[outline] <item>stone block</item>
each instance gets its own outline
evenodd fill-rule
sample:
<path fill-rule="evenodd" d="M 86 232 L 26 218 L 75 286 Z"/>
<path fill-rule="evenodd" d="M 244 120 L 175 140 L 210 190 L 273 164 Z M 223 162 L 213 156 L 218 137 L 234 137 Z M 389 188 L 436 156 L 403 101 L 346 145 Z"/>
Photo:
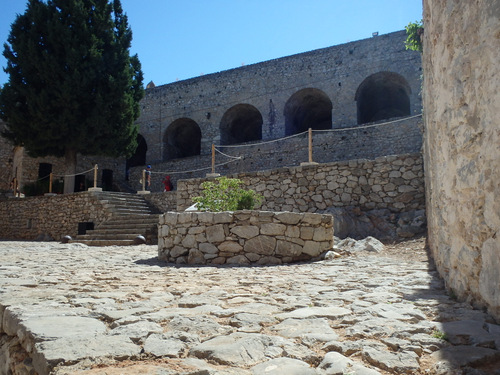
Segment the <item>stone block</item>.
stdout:
<path fill-rule="evenodd" d="M 265 223 L 261 225 L 260 232 L 261 234 L 266 235 L 275 236 L 284 235 L 285 231 L 286 231 L 286 227 L 284 224 L 274 223 Z"/>
<path fill-rule="evenodd" d="M 214 245 L 210 243 L 206 242 L 207 243 L 200 243 L 198 248 L 199 248 L 200 251 L 206 254 L 216 254 L 219 252 L 218 248 Z"/>
<path fill-rule="evenodd" d="M 170 253 L 170 257 L 175 258 L 177 258 L 184 255 L 188 253 L 188 249 L 185 248 L 180 246 L 175 246 L 171 249 Z"/>
<path fill-rule="evenodd" d="M 233 216 L 231 212 L 216 212 L 218 213 L 214 213 L 213 219 L 213 223 L 216 224 L 223 224 L 232 223 L 233 221 Z"/>
<path fill-rule="evenodd" d="M 294 225 L 298 223 L 301 219 L 302 218 L 302 214 L 295 213 L 291 212 L 279 212 L 275 214 L 275 218 L 284 224 Z"/>
<path fill-rule="evenodd" d="M 318 256 L 321 252 L 321 248 L 319 243 L 312 241 L 306 241 L 302 250 L 302 253 L 309 255 L 312 257 Z"/>
<path fill-rule="evenodd" d="M 243 255 L 238 255 L 227 259 L 226 262 L 226 264 L 235 264 L 239 265 L 250 264 L 250 261 Z"/>
<path fill-rule="evenodd" d="M 250 253 L 252 252 L 258 254 L 267 255 L 271 255 L 274 253 L 276 245 L 276 239 L 273 237 L 263 235 L 259 235 L 259 236 L 252 238 L 245 242 L 244 249 L 245 253 Z"/>
<path fill-rule="evenodd" d="M 312 227 L 301 227 L 300 230 L 300 239 L 305 240 L 312 240 L 314 235 L 314 228 Z"/>
<path fill-rule="evenodd" d="M 182 246 L 186 248 L 195 248 L 197 244 L 196 239 L 194 235 L 188 235 L 184 237 L 184 238 L 181 242 Z"/>
<path fill-rule="evenodd" d="M 205 264 L 206 262 L 204 256 L 204 255 L 200 250 L 196 249 L 191 249 L 189 250 L 188 259 L 188 264 Z"/>
<path fill-rule="evenodd" d="M 224 228 L 222 224 L 217 224 L 219 225 L 215 225 L 207 227 L 206 232 L 207 240 L 211 243 L 219 243 L 224 241 L 225 239 L 225 235 Z"/>
<path fill-rule="evenodd" d="M 239 225 L 241 226 L 236 226 L 230 229 L 230 232 L 242 238 L 249 239 L 254 237 L 258 235 L 259 233 L 259 229 L 257 226 L 251 225 Z"/>
<path fill-rule="evenodd" d="M 302 246 L 298 244 L 291 242 L 282 240 L 278 240 L 277 242 L 276 249 L 276 255 L 282 256 L 287 256 L 292 257 L 300 255 L 302 252 Z"/>
<path fill-rule="evenodd" d="M 218 245 L 218 249 L 222 252 L 232 253 L 236 253 L 240 252 L 243 248 L 239 243 L 232 241 L 225 241 Z"/>

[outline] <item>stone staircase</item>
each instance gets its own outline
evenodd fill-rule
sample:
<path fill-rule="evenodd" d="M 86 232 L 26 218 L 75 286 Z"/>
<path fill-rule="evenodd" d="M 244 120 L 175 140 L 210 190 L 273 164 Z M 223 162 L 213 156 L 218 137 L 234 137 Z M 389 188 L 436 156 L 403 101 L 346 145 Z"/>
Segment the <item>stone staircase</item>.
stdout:
<path fill-rule="evenodd" d="M 85 234 L 78 235 L 71 242 L 83 243 L 92 246 L 106 246 L 117 245 L 122 246 L 135 244 L 136 237 L 140 235 L 146 239 L 146 243 L 151 244 L 157 244 L 157 228 L 159 220 L 159 212 L 149 204 L 142 196 L 134 194 L 114 192 L 101 192 L 96 195 L 100 201 L 104 204 L 104 208 L 109 211 L 112 215 L 110 219 L 102 223 L 96 228 L 92 230 L 87 230 Z"/>

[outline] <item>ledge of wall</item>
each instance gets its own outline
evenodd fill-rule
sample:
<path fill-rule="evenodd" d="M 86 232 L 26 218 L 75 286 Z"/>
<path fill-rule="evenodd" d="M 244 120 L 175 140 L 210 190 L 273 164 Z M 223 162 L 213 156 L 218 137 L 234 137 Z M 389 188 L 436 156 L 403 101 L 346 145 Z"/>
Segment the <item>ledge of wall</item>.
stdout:
<path fill-rule="evenodd" d="M 307 213 L 256 211 L 244 210 L 242 211 L 213 213 L 209 212 L 185 212 L 181 213 L 169 212 L 160 216 L 158 254 L 160 260 L 181 264 L 279 264 L 312 259 L 333 247 L 333 216 Z"/>

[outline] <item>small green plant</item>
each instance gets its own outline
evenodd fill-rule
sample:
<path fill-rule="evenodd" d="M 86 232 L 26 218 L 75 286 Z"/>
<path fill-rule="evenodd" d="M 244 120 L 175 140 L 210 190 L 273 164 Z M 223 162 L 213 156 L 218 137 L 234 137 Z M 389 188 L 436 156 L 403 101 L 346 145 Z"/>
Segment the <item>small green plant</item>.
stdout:
<path fill-rule="evenodd" d="M 405 42 L 405 46 L 407 50 L 411 50 L 421 52 L 423 51 L 422 41 L 421 40 L 421 36 L 424 32 L 423 21 L 417 21 L 415 22 L 411 22 L 405 27 L 407 35 L 406 41 Z"/>
<path fill-rule="evenodd" d="M 446 333 L 436 329 L 432 331 L 432 337 L 443 340 L 447 340 L 448 339 Z"/>
<path fill-rule="evenodd" d="M 202 195 L 193 198 L 192 200 L 197 204 L 197 208 L 201 211 L 210 211 L 214 212 L 227 211 L 232 211 L 244 209 L 252 209 L 259 204 L 260 204 L 262 197 L 253 190 L 246 190 L 240 187 L 243 183 L 241 180 L 232 178 L 223 177 L 215 178 L 215 181 L 207 181 L 202 184 Z"/>

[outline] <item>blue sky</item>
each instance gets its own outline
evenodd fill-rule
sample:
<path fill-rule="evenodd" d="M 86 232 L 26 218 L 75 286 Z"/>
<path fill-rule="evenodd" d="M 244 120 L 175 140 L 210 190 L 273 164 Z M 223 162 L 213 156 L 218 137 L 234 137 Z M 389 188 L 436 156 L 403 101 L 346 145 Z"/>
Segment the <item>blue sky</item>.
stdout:
<path fill-rule="evenodd" d="M 122 5 L 129 18 L 134 37 L 131 52 L 137 53 L 142 64 L 145 85 L 151 80 L 158 85 L 234 68 L 307 51 L 371 37 L 373 32 L 384 34 L 403 29 L 408 23 L 422 19 L 422 0 L 122 0 Z M 0 39 L 2 47 L 6 41 L 16 14 L 25 12 L 27 0 L 0 0 Z M 0 85 L 9 79 L 2 69 L 0 73 Z M 6 60 L 0 56 L 0 66 L 5 68 Z"/>

